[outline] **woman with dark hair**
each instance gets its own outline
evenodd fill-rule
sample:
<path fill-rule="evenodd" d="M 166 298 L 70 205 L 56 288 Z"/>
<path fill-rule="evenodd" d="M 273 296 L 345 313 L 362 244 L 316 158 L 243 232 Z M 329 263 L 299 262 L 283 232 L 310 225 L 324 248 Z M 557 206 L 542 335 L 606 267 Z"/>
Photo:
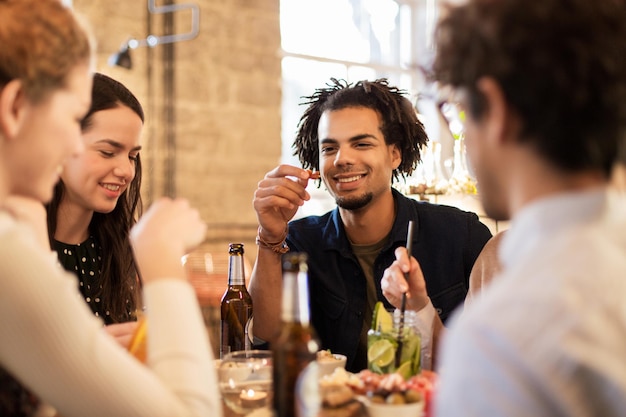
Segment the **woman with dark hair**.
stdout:
<path fill-rule="evenodd" d="M 141 209 L 140 187 L 141 183 L 140 139 L 144 118 L 143 110 L 138 100 L 125 86 L 104 74 L 96 73 L 94 77 L 91 107 L 81 123 L 81 130 L 86 150 L 81 154 L 67 160 L 51 201 L 48 207 L 48 229 L 51 246 L 58 254 L 60 263 L 68 270 L 76 274 L 79 280 L 79 289 L 95 315 L 101 317 L 106 324 L 134 321 L 139 304 L 139 281 L 128 238 L 128 232 L 134 224 Z"/>

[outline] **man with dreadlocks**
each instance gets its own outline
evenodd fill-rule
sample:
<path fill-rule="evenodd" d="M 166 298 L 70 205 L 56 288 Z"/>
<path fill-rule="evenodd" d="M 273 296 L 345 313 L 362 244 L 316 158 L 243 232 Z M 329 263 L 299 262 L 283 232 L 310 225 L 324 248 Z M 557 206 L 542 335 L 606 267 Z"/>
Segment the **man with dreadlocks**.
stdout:
<path fill-rule="evenodd" d="M 255 310 L 254 335 L 272 343 L 277 334 L 280 323 L 280 300 L 282 288 L 281 254 L 287 251 L 308 252 L 311 320 L 324 349 L 347 355 L 347 370 L 356 371 L 367 368 L 367 335 L 375 302 L 383 300 L 388 308 L 399 305 L 399 299 L 385 300 L 380 284 L 384 271 L 395 259 L 395 251 L 406 245 L 408 221 L 414 221 L 413 254 L 422 272 L 421 280 L 411 281 L 406 308 L 416 310 L 427 326 L 439 326 L 464 299 L 468 286 L 468 278 L 476 257 L 492 234 L 476 215 L 455 208 L 419 202 L 404 196 L 392 188 L 393 181 L 411 174 L 420 160 L 420 151 L 427 141 L 427 137 L 412 105 L 401 90 L 389 85 L 387 80 L 360 81 L 353 85 L 332 78 L 330 83 L 308 98 L 308 107 L 300 121 L 294 147 L 303 168 L 281 165 L 269 172 L 259 184 L 253 201 L 259 223 L 257 257 L 250 284 Z M 297 210 L 310 196 L 305 189 L 311 177 L 310 169 L 319 171 L 323 183 L 336 202 L 337 208 L 322 216 L 311 216 L 290 222 Z"/>

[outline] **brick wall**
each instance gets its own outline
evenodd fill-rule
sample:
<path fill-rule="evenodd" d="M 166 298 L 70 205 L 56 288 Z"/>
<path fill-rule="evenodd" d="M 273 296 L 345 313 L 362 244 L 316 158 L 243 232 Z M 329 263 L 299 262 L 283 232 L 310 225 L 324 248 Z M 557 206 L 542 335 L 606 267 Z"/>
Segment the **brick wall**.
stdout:
<path fill-rule="evenodd" d="M 189 198 L 210 226 L 204 250 L 227 251 L 228 242 L 239 241 L 246 243 L 248 259 L 253 259 L 256 252 L 253 242 L 256 231 L 256 219 L 251 203 L 256 184 L 268 170 L 278 163 L 280 156 L 280 65 L 279 0 L 190 0 L 200 8 L 200 30 L 197 38 L 173 44 L 132 50 L 133 66 L 131 70 L 109 66 L 106 59 L 129 38 L 144 39 L 148 34 L 165 35 L 163 15 L 148 14 L 147 1 L 105 0 L 73 0 L 74 8 L 90 22 L 98 44 L 98 70 L 120 80 L 136 94 L 144 106 L 147 122 L 144 129 L 142 158 L 144 166 L 143 198 L 146 205 L 160 195 L 174 195 Z M 179 11 L 172 15 L 176 34 L 191 31 L 191 12 Z M 173 75 L 173 95 L 169 96 L 165 88 L 168 73 Z M 165 58 L 168 48 L 175 58 L 169 67 Z M 166 0 L 156 0 L 157 5 L 166 4 Z"/>

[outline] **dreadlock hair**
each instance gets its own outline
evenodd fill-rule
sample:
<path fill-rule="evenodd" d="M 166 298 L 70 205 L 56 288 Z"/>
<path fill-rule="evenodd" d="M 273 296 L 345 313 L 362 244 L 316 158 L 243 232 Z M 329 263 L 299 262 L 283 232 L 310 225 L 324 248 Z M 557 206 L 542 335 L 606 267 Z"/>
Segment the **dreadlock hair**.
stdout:
<path fill-rule="evenodd" d="M 141 161 L 138 153 L 135 165 L 135 175 L 128 187 L 121 195 L 113 211 L 106 213 L 94 212 L 88 230 L 96 239 L 101 249 L 101 270 L 100 275 L 102 286 L 100 294 L 103 310 L 108 310 L 111 315 L 102 318 L 114 323 L 128 321 L 135 318 L 134 313 L 140 303 L 140 283 L 129 240 L 128 233 L 141 214 L 142 207 L 140 191 L 142 175 Z M 134 95 L 121 83 L 103 74 L 95 73 L 93 81 L 91 108 L 81 122 L 81 131 L 88 131 L 92 124 L 94 114 L 100 111 L 124 106 L 133 110 L 144 122 L 144 113 L 141 105 Z M 58 219 L 58 210 L 65 193 L 65 184 L 60 180 L 55 186 L 53 198 L 47 206 L 48 215 L 47 219 L 49 236 L 52 245 Z"/>
<path fill-rule="evenodd" d="M 402 160 L 399 166 L 394 170 L 392 180 L 398 180 L 411 174 L 421 160 L 421 150 L 426 144 L 428 140 L 423 124 L 418 120 L 417 114 L 405 91 L 389 85 L 387 79 L 378 79 L 374 81 L 361 80 L 355 84 L 351 84 L 344 80 L 331 78 L 326 88 L 318 88 L 312 96 L 303 97 L 306 101 L 300 104 L 309 105 L 298 123 L 298 129 L 293 147 L 304 169 L 319 169 L 319 146 L 318 127 L 320 118 L 325 111 L 333 111 L 351 107 L 360 107 L 369 108 L 375 111 L 381 116 L 382 122 L 381 130 L 387 145 L 396 145 L 401 152 Z"/>

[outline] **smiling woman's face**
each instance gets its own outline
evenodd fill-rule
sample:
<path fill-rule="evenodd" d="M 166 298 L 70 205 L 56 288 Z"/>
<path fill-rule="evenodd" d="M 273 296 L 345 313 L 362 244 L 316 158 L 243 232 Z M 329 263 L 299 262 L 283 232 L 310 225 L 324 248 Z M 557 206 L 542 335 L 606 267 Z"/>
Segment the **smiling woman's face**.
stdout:
<path fill-rule="evenodd" d="M 115 108 L 99 111 L 93 114 L 89 129 L 83 133 L 83 140 L 86 148 L 85 153 L 67 161 L 62 176 L 66 191 L 64 197 L 63 204 L 73 204 L 86 210 L 104 213 L 111 212 L 115 207 L 120 196 L 128 187 L 135 176 L 136 170 L 136 159 L 140 149 L 140 138 L 143 125 L 139 116 L 132 110 L 124 105 Z"/>
<path fill-rule="evenodd" d="M 401 163 L 401 156 L 396 146 L 386 144 L 381 128 L 382 120 L 375 110 L 364 107 L 350 107 L 337 110 L 327 111 L 321 115 L 318 129 L 319 145 L 319 163 L 321 176 L 330 193 L 335 199 L 338 206 L 350 210 L 357 210 L 366 206 L 380 195 L 390 191 L 392 172 Z"/>

